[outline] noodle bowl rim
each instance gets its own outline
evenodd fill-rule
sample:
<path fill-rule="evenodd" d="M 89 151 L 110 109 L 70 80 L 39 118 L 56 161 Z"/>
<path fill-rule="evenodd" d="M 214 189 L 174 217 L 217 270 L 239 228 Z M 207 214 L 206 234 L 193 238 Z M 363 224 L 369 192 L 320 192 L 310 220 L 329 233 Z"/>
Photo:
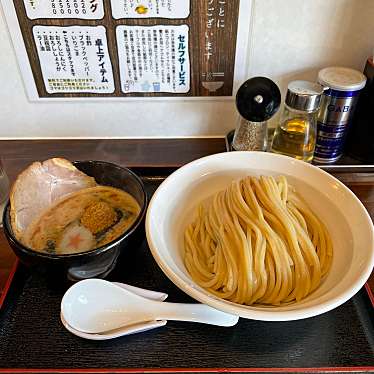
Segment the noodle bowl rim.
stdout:
<path fill-rule="evenodd" d="M 346 186 L 337 179 L 323 170 L 304 162 L 281 155 L 259 152 L 225 152 L 200 158 L 183 166 L 164 180 L 154 194 L 150 202 L 146 218 L 146 236 L 152 254 L 160 268 L 171 281 L 190 296 L 201 302 L 228 313 L 235 314 L 245 318 L 267 321 L 285 321 L 302 319 L 314 316 L 330 311 L 347 301 L 359 291 L 368 279 L 374 266 L 374 232 L 371 218 L 361 202 Z M 306 307 L 302 305 L 308 302 L 313 294 L 301 301 L 293 304 L 297 309 L 289 309 L 283 306 L 279 307 L 244 306 L 217 297 L 202 288 L 188 275 L 189 281 L 182 279 L 177 272 L 181 270 L 173 262 L 171 266 L 162 250 L 158 249 L 155 243 L 157 239 L 157 230 L 155 230 L 154 214 L 153 210 L 157 208 L 157 203 L 165 197 L 170 195 L 169 186 L 180 178 L 184 178 L 188 172 L 210 163 L 223 162 L 235 164 L 235 160 L 246 161 L 261 160 L 267 162 L 277 162 L 277 159 L 287 163 L 289 167 L 297 165 L 306 172 L 311 171 L 320 175 L 325 179 L 338 185 L 351 200 L 365 222 L 369 241 L 367 247 L 365 268 L 363 272 L 355 275 L 355 282 L 338 294 L 326 301 L 317 302 L 323 295 L 316 298 L 314 304 Z M 348 273 L 341 279 L 340 283 L 352 273 L 351 265 Z M 262 170 L 275 173 L 265 165 Z M 256 166 L 256 171 L 261 170 L 261 161 Z M 276 170 L 277 174 L 290 174 L 280 170 Z M 299 175 L 293 174 L 294 178 L 301 179 Z M 165 253 L 169 255 L 170 250 L 166 248 Z M 251 173 L 250 166 L 247 173 Z M 190 185 L 195 179 L 189 181 Z M 355 223 L 349 222 L 350 226 Z M 314 185 L 317 189 L 322 190 Z M 331 293 L 330 289 L 327 294 Z"/>

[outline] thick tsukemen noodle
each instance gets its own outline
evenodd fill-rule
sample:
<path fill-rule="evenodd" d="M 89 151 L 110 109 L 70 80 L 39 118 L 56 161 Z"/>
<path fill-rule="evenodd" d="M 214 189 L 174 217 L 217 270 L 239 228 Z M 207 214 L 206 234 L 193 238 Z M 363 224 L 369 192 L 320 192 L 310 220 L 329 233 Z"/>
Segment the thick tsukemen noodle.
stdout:
<path fill-rule="evenodd" d="M 332 258 L 332 242 L 324 225 L 288 183 L 283 175 L 276 180 L 272 177 L 248 177 L 234 182 L 225 190 L 217 193 L 206 207 L 199 205 L 197 217 L 185 230 L 185 265 L 193 279 L 201 286 L 218 296 L 236 303 L 251 305 L 255 304 L 278 305 L 301 300 L 317 288 L 330 267 Z"/>

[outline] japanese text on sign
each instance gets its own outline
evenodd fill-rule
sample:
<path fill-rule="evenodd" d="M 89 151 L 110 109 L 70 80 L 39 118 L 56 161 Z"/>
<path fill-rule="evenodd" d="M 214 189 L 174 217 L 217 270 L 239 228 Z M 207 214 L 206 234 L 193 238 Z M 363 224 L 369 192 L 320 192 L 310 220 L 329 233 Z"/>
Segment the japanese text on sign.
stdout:
<path fill-rule="evenodd" d="M 187 93 L 190 89 L 190 81 L 189 36 L 189 29 L 187 25 L 173 26 L 162 25 L 149 27 L 120 25 L 116 30 L 118 47 L 121 83 L 121 88 L 124 93 L 136 92 L 156 92 Z"/>
<path fill-rule="evenodd" d="M 103 0 L 23 0 L 24 2 L 28 18 L 32 19 L 43 18 L 68 18 L 91 19 L 102 19 L 104 16 Z"/>
<path fill-rule="evenodd" d="M 102 26 L 76 26 L 66 27 L 44 26 L 34 26 L 33 33 L 38 53 L 44 82 L 46 89 L 48 93 L 110 93 L 114 92 L 114 85 L 112 67 L 108 51 L 106 35 L 106 29 Z"/>
<path fill-rule="evenodd" d="M 214 50 L 214 44 L 213 40 L 214 32 L 218 29 L 224 29 L 225 27 L 226 0 L 216 0 L 216 4 L 213 0 L 207 0 L 206 18 L 206 22 L 205 43 L 205 55 L 208 61 L 213 56 Z"/>
<path fill-rule="evenodd" d="M 111 4 L 113 17 L 117 19 L 124 18 L 166 18 L 170 19 L 187 18 L 190 12 L 190 0 L 111 0 Z"/>

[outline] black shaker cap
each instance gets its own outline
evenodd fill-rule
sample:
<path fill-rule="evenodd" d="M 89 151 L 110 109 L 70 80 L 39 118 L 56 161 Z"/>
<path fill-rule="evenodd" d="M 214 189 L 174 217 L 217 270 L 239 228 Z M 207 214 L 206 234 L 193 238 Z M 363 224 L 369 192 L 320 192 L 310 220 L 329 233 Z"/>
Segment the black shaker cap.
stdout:
<path fill-rule="evenodd" d="M 278 111 L 281 101 L 281 94 L 279 88 L 271 79 L 264 77 L 254 77 L 243 83 L 239 89 L 236 96 L 236 105 L 239 112 L 242 117 L 251 122 L 262 122 L 269 119 Z"/>

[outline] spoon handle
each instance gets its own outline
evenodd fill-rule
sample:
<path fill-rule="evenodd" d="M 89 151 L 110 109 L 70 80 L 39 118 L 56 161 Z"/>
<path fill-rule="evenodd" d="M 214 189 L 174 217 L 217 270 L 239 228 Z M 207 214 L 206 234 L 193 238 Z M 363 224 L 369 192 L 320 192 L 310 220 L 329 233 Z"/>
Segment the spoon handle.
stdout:
<path fill-rule="evenodd" d="M 239 317 L 237 316 L 225 313 L 204 304 L 185 304 L 179 303 L 157 302 L 157 316 L 155 319 L 160 320 L 169 320 L 180 321 L 195 322 L 227 327 L 234 326 L 238 321 Z"/>

